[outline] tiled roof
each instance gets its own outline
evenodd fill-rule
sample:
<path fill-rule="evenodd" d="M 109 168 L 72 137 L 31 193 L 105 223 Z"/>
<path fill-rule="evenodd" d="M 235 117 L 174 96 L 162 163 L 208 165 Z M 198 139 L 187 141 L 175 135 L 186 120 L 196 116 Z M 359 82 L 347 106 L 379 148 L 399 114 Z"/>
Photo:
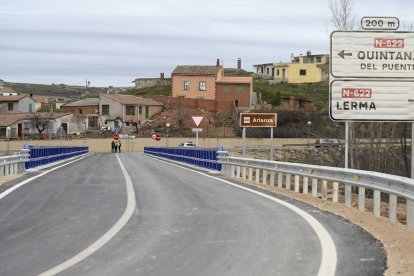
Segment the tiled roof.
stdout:
<path fill-rule="evenodd" d="M 253 82 L 253 78 L 251 77 L 224 77 L 217 80 L 217 83 L 228 83 L 245 84 L 251 84 Z"/>
<path fill-rule="evenodd" d="M 31 98 L 35 101 L 39 103 L 47 103 L 47 98 L 46 96 L 38 95 L 32 95 Z"/>
<path fill-rule="evenodd" d="M 99 106 L 99 98 L 86 98 L 84 99 L 75 101 L 62 105 L 65 106 L 77 107 L 80 106 Z"/>
<path fill-rule="evenodd" d="M 0 93 L 16 93 L 16 91 L 11 88 L 7 87 L 2 87 L 1 85 L 0 89 Z"/>
<path fill-rule="evenodd" d="M 62 117 L 73 114 L 74 113 L 55 113 L 43 112 L 33 113 L 26 112 L 22 113 L 1 113 L 0 116 L 0 127 L 6 127 L 18 122 L 18 121 L 25 120 L 29 120 L 36 117 L 37 116 L 40 118 L 47 118 L 54 119 Z"/>
<path fill-rule="evenodd" d="M 6 127 L 11 125 L 21 120 L 25 120 L 29 118 L 29 115 L 33 116 L 32 114 L 28 113 L 4 113 L 0 114 L 0 127 Z"/>
<path fill-rule="evenodd" d="M 208 66 L 188 65 L 180 65 L 176 67 L 172 73 L 172 75 L 199 75 L 203 76 L 210 75 L 217 75 L 217 74 L 221 68 L 221 66 Z"/>
<path fill-rule="evenodd" d="M 162 106 L 163 104 L 154 100 L 135 96 L 131 95 L 123 95 L 101 94 L 101 96 L 109 98 L 113 100 L 121 103 L 125 105 L 131 105 L 150 106 Z"/>
<path fill-rule="evenodd" d="M 0 102 L 17 102 L 26 97 L 27 97 L 27 95 L 21 94 L 22 95 L 6 96 L 0 96 Z"/>

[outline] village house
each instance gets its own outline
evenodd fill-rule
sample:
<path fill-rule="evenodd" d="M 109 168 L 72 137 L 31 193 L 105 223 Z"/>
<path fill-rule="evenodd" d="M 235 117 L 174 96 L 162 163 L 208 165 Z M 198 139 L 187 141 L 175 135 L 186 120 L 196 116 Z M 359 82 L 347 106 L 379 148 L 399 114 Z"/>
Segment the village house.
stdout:
<path fill-rule="evenodd" d="M 73 113 L 60 113 L 38 112 L 24 112 L 22 113 L 6 113 L 0 114 L 0 138 L 6 138 L 6 129 L 10 128 L 10 139 L 21 139 L 26 136 L 27 137 L 34 135 L 38 135 L 39 133 L 36 127 L 36 121 L 47 122 L 47 129 L 41 134 L 50 135 L 53 137 L 67 134 L 80 133 L 87 129 L 88 123 L 86 119 Z"/>
<path fill-rule="evenodd" d="M 99 98 L 84 98 L 86 99 L 77 100 L 64 104 L 61 106 L 61 110 L 66 113 L 70 113 L 69 112 L 87 117 L 88 121 L 88 129 L 98 129 L 99 127 L 98 120 L 99 122 Z"/>
<path fill-rule="evenodd" d="M 275 63 L 263 63 L 265 64 L 261 64 L 253 65 L 254 69 L 254 73 L 259 76 L 265 79 L 274 79 L 275 65 Z"/>
<path fill-rule="evenodd" d="M 255 74 L 264 78 L 271 79 L 276 82 L 299 83 L 311 83 L 320 82 L 328 79 L 329 55 L 323 54 L 313 55 L 309 50 L 306 55 L 292 56 L 290 63 L 270 63 L 254 65 L 255 70 Z"/>
<path fill-rule="evenodd" d="M 217 59 L 216 66 L 182 65 L 177 66 L 171 74 L 172 96 L 197 99 L 207 99 L 221 101 L 226 100 L 233 101 L 236 107 L 240 109 L 246 110 L 250 109 L 252 102 L 252 97 L 253 77 L 225 77 L 223 68 Z"/>
<path fill-rule="evenodd" d="M 136 125 L 150 118 L 154 115 L 160 113 L 163 109 L 163 104 L 150 99 L 129 95 L 122 95 L 100 94 L 99 100 L 100 122 L 100 126 L 108 126 L 113 129 L 118 128 L 125 132 L 132 131 Z"/>
<path fill-rule="evenodd" d="M 12 95 L 9 94 L 11 93 L 3 93 L 5 94 L 0 94 L 0 112 L 14 113 L 19 112 L 34 112 L 38 110 L 41 106 L 41 104 L 35 100 L 32 96 L 32 95 L 12 93 Z"/>
<path fill-rule="evenodd" d="M 135 84 L 135 88 L 137 89 L 141 89 L 149 87 L 160 86 L 169 85 L 169 79 L 165 79 L 164 74 L 165 73 L 160 73 L 160 77 L 158 78 L 137 78 L 132 82 Z"/>

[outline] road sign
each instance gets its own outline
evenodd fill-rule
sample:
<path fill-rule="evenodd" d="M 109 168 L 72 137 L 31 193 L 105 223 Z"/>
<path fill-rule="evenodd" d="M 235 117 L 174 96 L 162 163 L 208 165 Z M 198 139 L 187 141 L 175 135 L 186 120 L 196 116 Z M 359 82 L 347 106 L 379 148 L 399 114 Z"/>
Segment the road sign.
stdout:
<path fill-rule="evenodd" d="M 407 80 L 343 80 L 337 79 L 331 82 L 330 92 L 330 115 L 333 120 L 368 121 L 414 121 L 414 90 L 412 89 L 413 83 Z"/>
<path fill-rule="evenodd" d="M 201 121 L 202 121 L 204 117 L 202 116 L 192 116 L 192 119 L 196 126 L 198 128 L 201 123 Z"/>
<path fill-rule="evenodd" d="M 192 132 L 202 132 L 203 129 L 201 128 L 192 128 Z"/>
<path fill-rule="evenodd" d="M 364 30 L 397 30 L 399 27 L 399 19 L 395 17 L 363 17 L 361 21 L 361 25 Z"/>
<path fill-rule="evenodd" d="M 406 32 L 357 31 L 336 31 L 331 34 L 330 65 L 332 77 L 337 78 L 397 78 L 401 79 L 406 78 L 414 78 L 414 33 Z"/>
<path fill-rule="evenodd" d="M 155 140 L 158 141 L 162 140 L 161 139 L 161 136 L 158 134 L 155 135 Z"/>
<path fill-rule="evenodd" d="M 119 140 L 119 134 L 117 133 L 115 133 L 113 137 L 114 140 Z"/>
<path fill-rule="evenodd" d="M 275 113 L 241 113 L 240 116 L 240 127 L 276 127 L 277 125 L 277 114 Z"/>

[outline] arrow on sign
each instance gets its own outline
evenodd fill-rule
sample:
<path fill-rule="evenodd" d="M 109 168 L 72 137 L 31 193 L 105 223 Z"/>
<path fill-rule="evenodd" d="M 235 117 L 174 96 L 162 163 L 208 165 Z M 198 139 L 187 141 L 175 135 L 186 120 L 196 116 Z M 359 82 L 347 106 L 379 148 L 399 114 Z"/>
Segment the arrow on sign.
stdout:
<path fill-rule="evenodd" d="M 346 55 L 347 56 L 352 56 L 352 53 L 345 53 L 345 50 L 343 50 L 337 54 L 344 59 Z"/>

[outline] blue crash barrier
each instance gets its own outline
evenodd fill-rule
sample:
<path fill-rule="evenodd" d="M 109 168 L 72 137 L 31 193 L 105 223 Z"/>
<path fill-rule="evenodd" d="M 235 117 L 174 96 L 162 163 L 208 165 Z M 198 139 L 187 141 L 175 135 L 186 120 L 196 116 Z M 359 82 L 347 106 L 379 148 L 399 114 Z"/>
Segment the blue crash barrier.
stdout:
<path fill-rule="evenodd" d="M 212 148 L 184 147 L 173 148 L 169 147 L 144 147 L 144 153 L 185 163 L 200 167 L 214 170 L 221 171 L 221 164 L 217 163 L 217 151 L 223 151 L 223 147 Z"/>
<path fill-rule="evenodd" d="M 30 150 L 30 161 L 25 162 L 25 168 L 27 169 L 48 164 L 75 156 L 90 152 L 87 146 L 43 146 L 29 145 L 27 144 L 23 147 Z"/>

